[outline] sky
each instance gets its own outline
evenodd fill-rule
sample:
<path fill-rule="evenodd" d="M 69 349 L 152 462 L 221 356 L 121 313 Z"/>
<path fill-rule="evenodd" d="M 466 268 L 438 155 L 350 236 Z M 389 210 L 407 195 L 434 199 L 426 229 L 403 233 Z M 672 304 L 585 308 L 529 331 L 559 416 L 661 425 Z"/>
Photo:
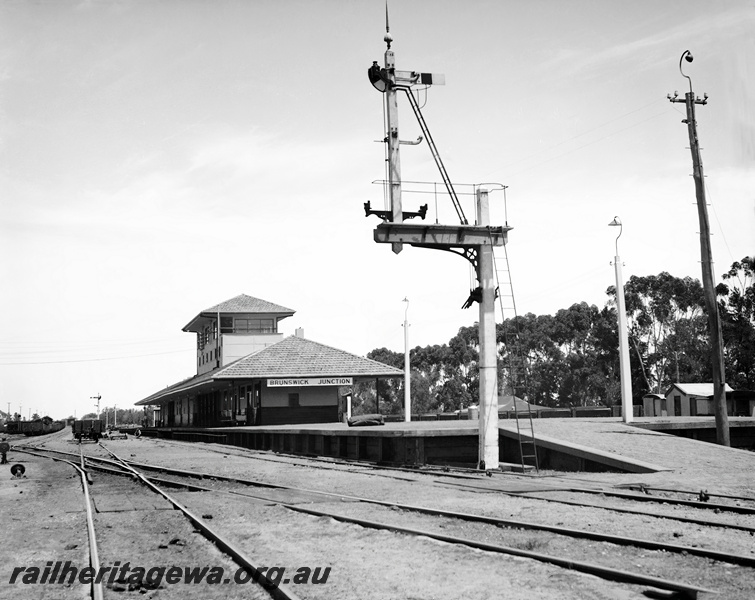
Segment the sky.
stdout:
<path fill-rule="evenodd" d="M 0 5 L 0 306 L 4 319 L 0 340 L 0 409 L 62 417 L 90 412 L 99 394 L 102 405 L 124 407 L 195 373 L 195 335 L 181 330 L 200 311 L 243 293 L 297 310 L 279 326 L 286 336 L 300 326 L 309 339 L 363 356 L 375 348 L 404 351 L 404 319 L 408 317 L 410 347 L 444 343 L 478 319 L 477 307 L 461 309 L 475 282 L 470 263 L 452 253 L 406 246 L 399 255 L 372 239 L 379 217 L 364 215 L 363 203 L 382 209 L 384 168 L 383 96 L 369 84 L 366 70 L 385 53 L 384 0 L 1 0 Z M 617 244 L 625 278 L 662 273 L 701 278 L 699 228 L 684 105 L 669 103 L 666 94 L 690 89 L 678 66 L 685 49 L 695 57 L 683 66 L 697 95 L 709 94 L 708 104 L 697 108 L 717 281 L 733 262 L 755 252 L 755 4 L 751 1 L 474 0 L 405 0 L 388 5 L 397 69 L 445 74 L 446 84 L 417 93 L 422 112 L 451 179 L 462 193 L 481 183 L 491 184 L 491 223 L 512 226 L 506 247 L 518 314 L 551 314 L 581 301 L 603 308 L 614 277 L 617 229 L 607 225 L 617 215 L 624 224 Z M 404 181 L 442 181 L 425 142 L 400 147 Z M 404 211 L 429 203 L 428 222 L 459 223 L 448 198 L 407 191 L 430 188 L 405 182 Z M 399 98 L 399 138 L 413 141 L 422 133 L 405 98 Z M 467 217 L 474 214 L 471 196 L 460 196 Z M 497 249 L 496 269 L 505 270 L 504 249 Z"/>

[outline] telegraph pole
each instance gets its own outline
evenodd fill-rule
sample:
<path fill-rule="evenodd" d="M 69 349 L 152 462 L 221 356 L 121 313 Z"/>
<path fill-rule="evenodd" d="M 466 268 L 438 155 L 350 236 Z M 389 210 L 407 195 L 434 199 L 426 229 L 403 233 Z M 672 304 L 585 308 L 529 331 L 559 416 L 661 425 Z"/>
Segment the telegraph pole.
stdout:
<path fill-rule="evenodd" d="M 696 126 L 695 105 L 707 105 L 708 94 L 704 94 L 703 100 L 696 98 L 693 92 L 691 80 L 682 70 L 682 61 L 692 62 L 693 56 L 687 49 L 680 59 L 680 72 L 689 82 L 689 92 L 685 93 L 684 100 L 680 99 L 676 91 L 673 97 L 668 93 L 667 98 L 673 103 L 685 103 L 687 118 L 681 122 L 687 124 L 693 167 L 693 171 L 699 220 L 702 273 L 705 303 L 708 316 L 708 324 L 712 355 L 712 366 L 714 393 L 714 402 L 717 444 L 730 446 L 729 426 L 725 393 L 725 373 L 722 332 L 715 290 L 712 253 L 710 242 L 710 228 L 706 200 L 703 169 Z"/>

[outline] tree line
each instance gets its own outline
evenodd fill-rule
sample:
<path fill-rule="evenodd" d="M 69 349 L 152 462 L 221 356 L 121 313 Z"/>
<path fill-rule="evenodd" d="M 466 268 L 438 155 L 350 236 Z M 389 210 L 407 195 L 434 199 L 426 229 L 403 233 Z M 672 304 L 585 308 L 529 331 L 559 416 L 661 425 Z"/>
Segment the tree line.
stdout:
<path fill-rule="evenodd" d="M 135 425 L 144 426 L 145 422 L 145 412 L 144 408 L 133 408 L 117 409 L 114 407 L 104 407 L 99 414 L 93 411 L 84 415 L 81 419 L 100 419 L 112 426 L 115 422 L 116 425 Z"/>
<path fill-rule="evenodd" d="M 499 394 L 516 396 L 545 407 L 610 406 L 621 403 L 615 286 L 606 290 L 608 299 L 602 308 L 582 302 L 548 315 L 529 314 L 507 319 L 497 325 L 497 351 Z M 703 289 L 699 280 L 689 277 L 680 278 L 663 272 L 652 276 L 631 276 L 625 286 L 633 398 L 638 405 L 645 393 L 664 393 L 673 382 L 712 382 L 711 353 Z M 477 403 L 479 384 L 479 345 L 477 324 L 461 328 L 448 343 L 410 349 L 412 413 L 449 412 Z M 734 389 L 755 390 L 755 261 L 751 256 L 733 263 L 716 289 L 725 350 L 726 381 Z M 392 379 L 360 384 L 354 387 L 353 410 L 355 414 L 379 411 L 384 414 L 403 413 L 404 379 Z M 379 348 L 367 353 L 369 358 L 403 369 L 405 353 Z"/>

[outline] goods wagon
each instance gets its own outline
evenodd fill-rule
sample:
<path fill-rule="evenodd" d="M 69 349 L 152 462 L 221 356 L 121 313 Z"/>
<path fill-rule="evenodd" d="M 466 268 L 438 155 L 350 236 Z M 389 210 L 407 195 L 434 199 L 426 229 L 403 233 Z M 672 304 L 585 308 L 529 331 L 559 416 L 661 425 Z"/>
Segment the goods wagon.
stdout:
<path fill-rule="evenodd" d="M 60 421 L 55 421 L 51 418 L 46 416 L 41 418 L 30 421 L 24 421 L 18 422 L 18 433 L 22 433 L 26 436 L 32 436 L 43 435 L 59 431 L 65 427 L 64 423 Z"/>
<path fill-rule="evenodd" d="M 104 428 L 103 421 L 96 419 L 83 419 L 81 420 L 75 420 L 72 427 L 74 438 L 78 440 L 87 439 L 97 441 L 102 435 Z"/>

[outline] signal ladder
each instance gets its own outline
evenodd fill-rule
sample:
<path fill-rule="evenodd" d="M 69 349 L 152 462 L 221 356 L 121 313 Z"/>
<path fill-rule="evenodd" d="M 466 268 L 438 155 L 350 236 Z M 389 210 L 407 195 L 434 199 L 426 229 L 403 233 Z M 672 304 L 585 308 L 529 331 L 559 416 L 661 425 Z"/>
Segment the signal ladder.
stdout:
<path fill-rule="evenodd" d="M 494 248 L 493 258 L 498 290 L 499 303 L 502 315 L 503 342 L 508 356 L 506 370 L 508 371 L 509 383 L 513 397 L 513 402 L 522 473 L 525 473 L 534 466 L 535 472 L 539 474 L 539 469 L 536 440 L 534 432 L 531 407 L 528 401 L 526 413 L 520 415 L 517 405 L 517 397 L 527 400 L 529 396 L 527 392 L 528 388 L 527 371 L 521 342 L 506 242 L 505 242 L 502 248 L 504 255 L 499 268 L 499 261 L 494 252 L 499 248 Z M 509 320 L 508 325 L 506 321 L 507 315 Z"/>

